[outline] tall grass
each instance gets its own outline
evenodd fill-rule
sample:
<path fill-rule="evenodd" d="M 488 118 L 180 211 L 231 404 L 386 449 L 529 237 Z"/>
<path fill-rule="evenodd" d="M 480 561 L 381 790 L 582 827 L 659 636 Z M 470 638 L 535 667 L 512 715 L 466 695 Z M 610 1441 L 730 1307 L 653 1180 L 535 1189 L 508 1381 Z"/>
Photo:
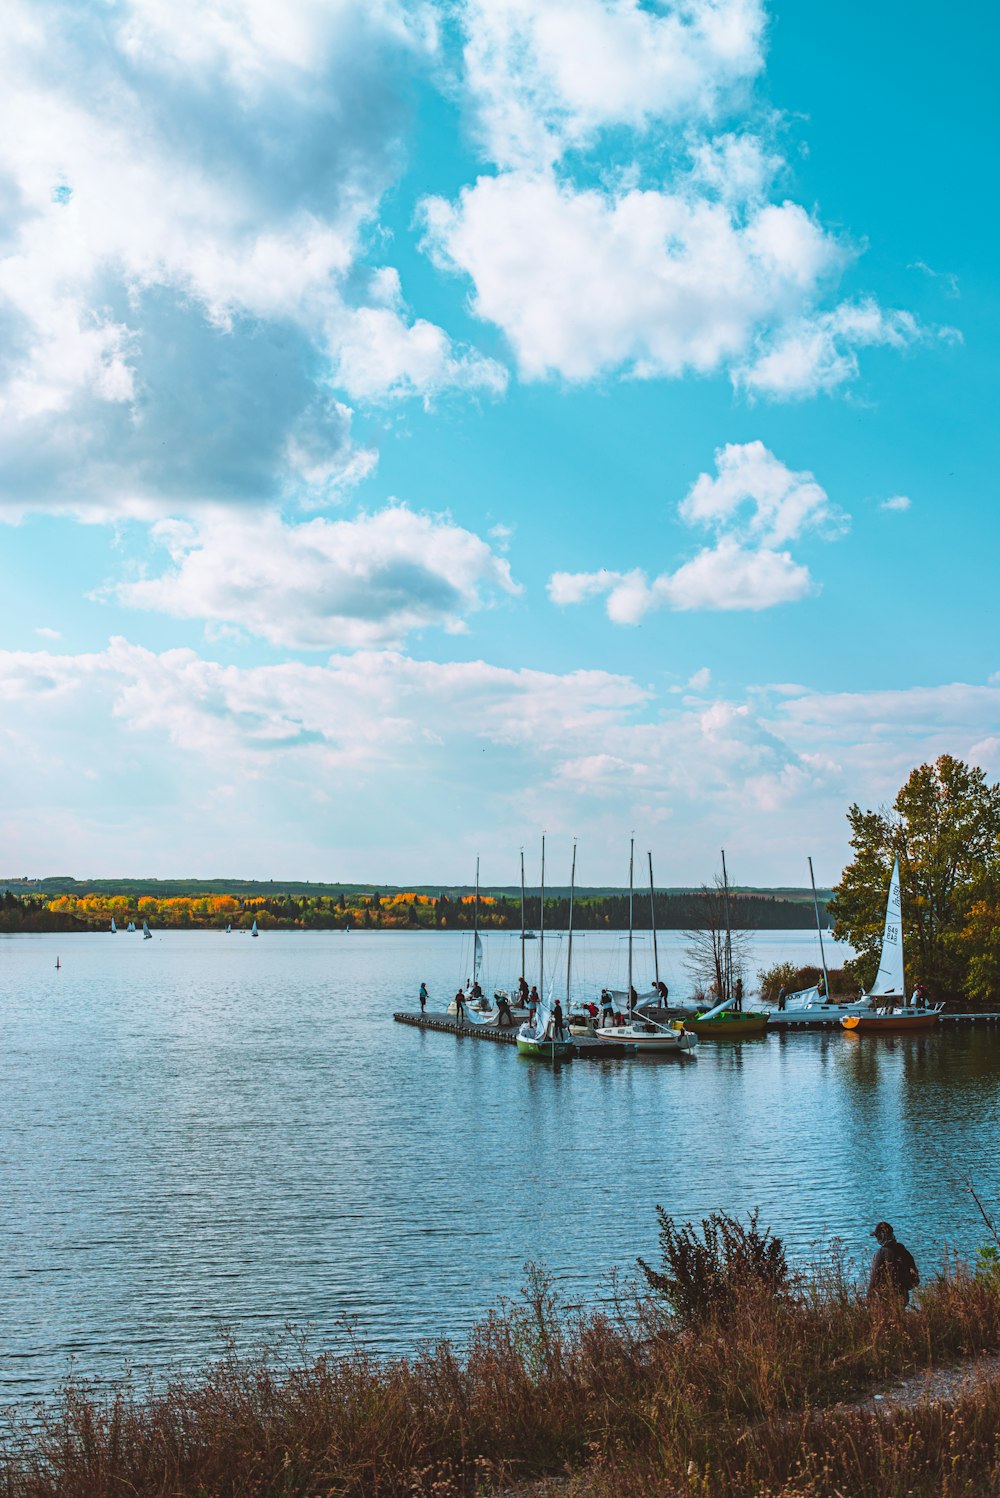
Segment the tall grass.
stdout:
<path fill-rule="evenodd" d="M 574 1478 L 568 1490 L 625 1498 L 642 1493 L 828 1494 L 995 1492 L 1000 1387 L 994 1384 L 952 1409 L 881 1419 L 864 1411 L 830 1413 L 830 1405 L 898 1374 L 1000 1346 L 1000 1288 L 959 1269 L 925 1288 L 915 1311 L 885 1302 L 870 1306 L 857 1294 L 842 1259 L 834 1252 L 815 1273 L 774 1287 L 759 1281 L 708 1304 L 702 1316 L 682 1322 L 656 1296 L 638 1295 L 617 1314 L 565 1312 L 545 1275 L 530 1269 L 523 1303 L 502 1305 L 484 1320 L 461 1351 L 444 1340 L 407 1359 L 379 1360 L 357 1347 L 342 1355 L 226 1354 L 213 1366 L 156 1392 L 124 1387 L 109 1393 L 76 1383 L 31 1426 L 11 1428 L 0 1456 L 0 1496 L 10 1498 L 373 1498 L 425 1494 L 444 1498 L 488 1492 L 532 1474 L 586 1470 L 587 1488 Z"/>

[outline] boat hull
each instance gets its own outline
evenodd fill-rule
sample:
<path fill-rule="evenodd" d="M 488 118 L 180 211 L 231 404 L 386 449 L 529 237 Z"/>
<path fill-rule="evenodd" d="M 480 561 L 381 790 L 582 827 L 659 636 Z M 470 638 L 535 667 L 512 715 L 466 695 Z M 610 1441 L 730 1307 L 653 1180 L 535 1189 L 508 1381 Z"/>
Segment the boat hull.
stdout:
<path fill-rule="evenodd" d="M 726 1039 L 737 1039 L 764 1034 L 770 1017 L 767 1013 L 753 1012 L 742 1012 L 737 1014 L 725 1013 L 709 1019 L 694 1019 L 685 1021 L 687 1029 L 694 1032 L 699 1038 Z"/>
<path fill-rule="evenodd" d="M 549 1062 L 571 1059 L 575 1053 L 575 1047 L 572 1040 L 539 1040 L 531 1039 L 518 1035 L 516 1042 L 517 1054 Z"/>
<path fill-rule="evenodd" d="M 594 1032 L 593 1038 L 611 1050 L 628 1048 L 638 1054 L 659 1054 L 682 1053 L 694 1049 L 697 1043 L 697 1036 L 686 1031 L 652 1036 L 640 1033 L 632 1034 L 627 1026 L 611 1030 Z"/>
<path fill-rule="evenodd" d="M 874 1013 L 847 1015 L 841 1021 L 843 1028 L 850 1033 L 875 1034 L 890 1034 L 929 1030 L 937 1025 L 940 1015 L 940 1009 L 915 1013 L 900 1013 L 878 1014 Z"/>

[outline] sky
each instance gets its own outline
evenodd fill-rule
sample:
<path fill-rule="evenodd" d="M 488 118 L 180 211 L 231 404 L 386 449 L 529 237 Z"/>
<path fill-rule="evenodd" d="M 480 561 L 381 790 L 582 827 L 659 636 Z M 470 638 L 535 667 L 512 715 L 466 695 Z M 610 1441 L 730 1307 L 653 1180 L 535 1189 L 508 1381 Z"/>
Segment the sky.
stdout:
<path fill-rule="evenodd" d="M 515 883 L 522 845 L 532 868 L 546 830 L 552 878 L 565 882 L 574 837 L 582 883 L 624 883 L 631 834 L 665 886 L 710 880 L 722 846 L 738 883 L 775 884 L 834 883 L 848 855 L 846 808 L 890 801 L 912 767 L 948 751 L 1000 775 L 1000 645 L 996 601 L 996 94 L 991 69 L 999 24 L 992 8 L 697 0 L 7 0 L 0 31 L 0 874 L 443 882 Z"/>

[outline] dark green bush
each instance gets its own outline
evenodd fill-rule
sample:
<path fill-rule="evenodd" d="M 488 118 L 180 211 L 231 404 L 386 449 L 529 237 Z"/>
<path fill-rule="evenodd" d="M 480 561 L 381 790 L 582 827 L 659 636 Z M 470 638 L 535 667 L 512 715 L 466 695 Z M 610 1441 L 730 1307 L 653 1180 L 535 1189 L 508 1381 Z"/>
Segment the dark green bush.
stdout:
<path fill-rule="evenodd" d="M 761 1232 L 758 1227 L 759 1209 L 752 1211 L 747 1228 L 736 1217 L 716 1212 L 701 1221 L 700 1230 L 692 1222 L 678 1224 L 658 1205 L 659 1236 L 662 1270 L 653 1269 L 640 1257 L 638 1261 L 651 1293 L 665 1303 L 672 1316 L 685 1326 L 725 1312 L 736 1299 L 761 1290 L 775 1295 L 788 1286 L 789 1273 L 782 1241 L 767 1229 Z"/>

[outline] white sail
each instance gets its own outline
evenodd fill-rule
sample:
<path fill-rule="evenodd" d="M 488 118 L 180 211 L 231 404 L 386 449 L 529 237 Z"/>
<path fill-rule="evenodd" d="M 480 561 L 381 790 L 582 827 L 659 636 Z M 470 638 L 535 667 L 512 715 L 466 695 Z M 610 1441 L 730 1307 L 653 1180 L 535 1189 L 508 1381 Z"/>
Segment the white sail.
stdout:
<path fill-rule="evenodd" d="M 143 939 L 151 939 L 152 935 L 147 922 L 144 918 L 142 927 Z"/>
<path fill-rule="evenodd" d="M 117 932 L 117 928 L 116 923 L 114 917 L 111 918 L 110 930 L 113 934 Z"/>
<path fill-rule="evenodd" d="M 899 870 L 898 859 L 895 859 L 889 889 L 879 969 L 871 991 L 871 996 L 898 996 L 901 1000 L 905 997 Z"/>
<path fill-rule="evenodd" d="M 474 982 L 478 982 L 480 972 L 482 967 L 483 959 L 483 944 L 477 931 L 474 940 L 474 962 L 473 966 Z"/>
<path fill-rule="evenodd" d="M 253 922 L 251 930 L 251 937 L 258 937 L 258 930 L 256 918 Z"/>

